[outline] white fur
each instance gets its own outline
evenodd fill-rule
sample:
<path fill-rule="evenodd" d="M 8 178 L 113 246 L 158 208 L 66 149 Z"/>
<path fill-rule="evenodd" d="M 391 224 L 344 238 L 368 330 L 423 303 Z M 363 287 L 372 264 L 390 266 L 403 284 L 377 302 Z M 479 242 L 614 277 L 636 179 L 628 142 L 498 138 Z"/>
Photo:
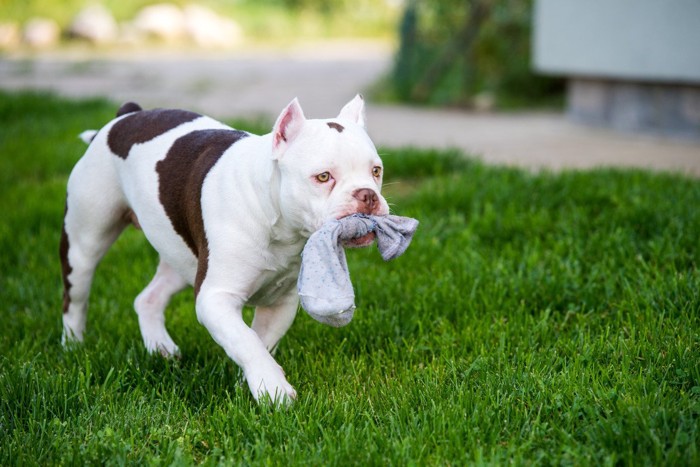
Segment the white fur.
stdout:
<path fill-rule="evenodd" d="M 309 235 L 326 221 L 368 208 L 352 195 L 361 189 L 372 189 L 379 199 L 372 214 L 388 214 L 388 206 L 381 194 L 381 177 L 373 173 L 373 167 L 381 167 L 381 160 L 365 131 L 364 102 L 359 95 L 343 108 L 336 120 L 307 120 L 296 98 L 283 110 L 269 135 L 245 137 L 231 146 L 208 173 L 202 186 L 201 208 L 209 250 L 208 270 L 195 301 L 197 317 L 218 344 L 242 369 L 255 400 L 269 396 L 272 400 L 289 401 L 297 395 L 270 353 L 291 325 L 299 305 L 295 287 L 300 265 L 300 253 Z M 69 247 L 70 304 L 63 318 L 64 342 L 82 339 L 86 323 L 87 301 L 95 266 L 129 221 L 122 214 L 132 209 L 150 243 L 161 255 L 156 276 L 134 302 L 144 343 L 148 350 L 170 356 L 180 352 L 164 326 L 164 310 L 171 296 L 196 280 L 198 260 L 174 229 L 159 199 L 156 166 L 179 137 L 196 130 L 229 128 L 205 116 L 181 125 L 145 143 L 134 145 L 126 160 L 112 154 L 106 140 L 110 129 L 121 116 L 96 133 L 83 132 L 82 139 L 92 142 L 69 178 L 65 226 Z M 257 307 L 251 328 L 244 323 L 240 312 L 246 303 Z M 328 171 L 329 181 L 321 184 L 316 176 Z M 329 122 L 341 124 L 342 132 L 330 127 Z"/>
<path fill-rule="evenodd" d="M 87 144 L 90 144 L 94 138 L 98 131 L 94 130 L 86 130 L 81 133 L 80 132 L 79 138 L 84 142 Z"/>

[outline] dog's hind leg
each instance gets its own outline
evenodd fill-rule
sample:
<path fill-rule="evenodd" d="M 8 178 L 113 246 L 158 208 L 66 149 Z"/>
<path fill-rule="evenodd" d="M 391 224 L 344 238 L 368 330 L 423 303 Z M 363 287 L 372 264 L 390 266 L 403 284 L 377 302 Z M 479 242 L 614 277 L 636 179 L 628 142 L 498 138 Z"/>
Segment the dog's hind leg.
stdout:
<path fill-rule="evenodd" d="M 117 177 L 109 160 L 105 159 L 104 155 L 88 150 L 87 154 L 79 161 L 71 174 L 68 184 L 65 215 L 59 249 L 62 266 L 62 272 L 64 288 L 63 301 L 63 343 L 70 341 L 82 341 L 86 324 L 88 300 L 95 268 L 110 246 L 129 223 L 128 215 L 129 210 L 117 182 Z"/>
<path fill-rule="evenodd" d="M 165 309 L 171 297 L 189 284 L 183 278 L 165 262 L 161 260 L 154 278 L 143 291 L 139 294 L 134 303 L 135 309 L 138 315 L 139 324 L 145 347 L 152 353 L 156 351 L 167 357 L 179 355 L 179 350 L 169 334 L 165 326 Z"/>

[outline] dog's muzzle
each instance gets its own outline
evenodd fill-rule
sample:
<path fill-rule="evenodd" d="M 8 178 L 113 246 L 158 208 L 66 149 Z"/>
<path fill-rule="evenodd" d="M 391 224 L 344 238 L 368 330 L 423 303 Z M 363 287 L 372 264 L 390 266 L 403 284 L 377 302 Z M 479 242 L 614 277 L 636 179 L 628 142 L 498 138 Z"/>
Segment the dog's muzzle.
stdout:
<path fill-rule="evenodd" d="M 379 200 L 378 196 L 376 192 L 368 188 L 357 189 L 353 194 L 353 197 L 359 202 L 358 213 L 369 214 L 378 214 L 375 212 L 379 207 Z"/>
<path fill-rule="evenodd" d="M 382 206 L 379 199 L 379 195 L 373 190 L 368 188 L 362 188 L 354 191 L 352 196 L 357 202 L 356 211 L 350 214 L 382 215 L 387 213 L 380 212 Z M 365 235 L 343 240 L 343 246 L 352 248 L 365 247 L 373 243 L 376 237 L 375 232 L 370 232 Z"/>

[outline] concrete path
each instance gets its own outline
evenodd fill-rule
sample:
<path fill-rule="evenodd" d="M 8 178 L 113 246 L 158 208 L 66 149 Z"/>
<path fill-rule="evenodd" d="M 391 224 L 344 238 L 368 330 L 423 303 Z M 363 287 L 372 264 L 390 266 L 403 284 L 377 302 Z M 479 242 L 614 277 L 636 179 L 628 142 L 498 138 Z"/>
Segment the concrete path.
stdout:
<path fill-rule="evenodd" d="M 320 46 L 299 47 L 285 51 L 260 51 L 227 55 L 177 55 L 142 53 L 97 58 L 80 53 L 65 53 L 27 58 L 5 58 L 0 61 L 0 87 L 6 89 L 45 89 L 70 97 L 103 96 L 118 102 L 134 100 L 146 107 L 171 106 L 193 109 L 220 118 L 265 116 L 272 120 L 293 97 L 298 96 L 308 118 L 332 117 L 355 93 L 364 91 L 390 68 L 391 50 L 374 44 L 335 43 Z M 484 114 L 370 104 L 367 113 L 369 131 L 376 144 L 384 146 L 457 147 L 490 163 L 510 165 L 533 169 L 591 168 L 601 166 L 638 167 L 679 172 L 700 177 L 700 143 L 668 140 L 589 128 L 571 123 L 562 114 L 533 112 Z"/>

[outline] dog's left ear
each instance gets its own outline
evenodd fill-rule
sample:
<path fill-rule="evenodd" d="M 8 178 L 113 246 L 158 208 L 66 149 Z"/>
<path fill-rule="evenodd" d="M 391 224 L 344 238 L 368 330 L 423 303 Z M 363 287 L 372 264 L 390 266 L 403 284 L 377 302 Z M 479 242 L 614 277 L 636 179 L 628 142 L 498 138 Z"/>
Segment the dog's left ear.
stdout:
<path fill-rule="evenodd" d="M 364 100 L 361 94 L 358 94 L 342 108 L 337 118 L 351 121 L 365 128 L 365 105 Z"/>
<path fill-rule="evenodd" d="M 283 153 L 289 145 L 299 134 L 303 125 L 306 120 L 302 109 L 297 98 L 294 98 L 280 114 L 273 128 L 272 134 L 273 158 L 278 159 Z"/>

